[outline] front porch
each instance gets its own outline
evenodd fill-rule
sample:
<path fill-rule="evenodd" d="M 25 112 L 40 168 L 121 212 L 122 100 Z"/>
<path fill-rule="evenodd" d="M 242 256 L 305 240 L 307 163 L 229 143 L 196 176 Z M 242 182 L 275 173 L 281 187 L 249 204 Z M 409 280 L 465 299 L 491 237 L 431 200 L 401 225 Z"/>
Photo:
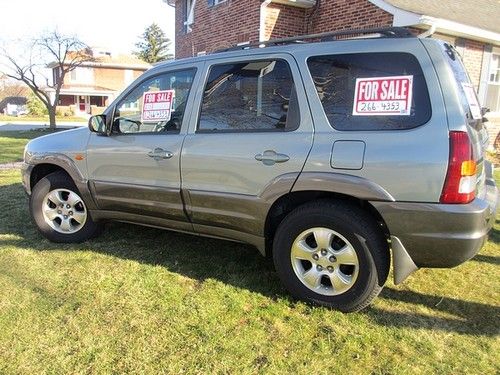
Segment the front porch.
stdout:
<path fill-rule="evenodd" d="M 72 110 L 74 115 L 79 116 L 97 114 L 94 112 L 101 112 L 108 104 L 110 100 L 109 95 L 73 95 L 61 94 L 59 98 L 58 107 L 68 107 Z"/>
<path fill-rule="evenodd" d="M 116 92 L 102 87 L 82 85 L 63 85 L 58 100 L 57 107 L 62 112 L 72 112 L 74 116 L 88 117 L 95 114 L 101 113 L 112 100 L 114 99 Z M 55 92 L 51 91 L 52 100 L 55 100 Z"/>

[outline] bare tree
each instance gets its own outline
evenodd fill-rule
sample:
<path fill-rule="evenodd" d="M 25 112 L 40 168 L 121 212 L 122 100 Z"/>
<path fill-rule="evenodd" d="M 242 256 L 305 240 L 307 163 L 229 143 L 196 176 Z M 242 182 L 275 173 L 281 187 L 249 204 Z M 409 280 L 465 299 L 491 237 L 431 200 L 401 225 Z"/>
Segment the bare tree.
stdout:
<path fill-rule="evenodd" d="M 61 34 L 57 31 L 53 31 L 38 38 L 34 39 L 27 57 L 29 58 L 25 59 L 9 54 L 4 48 L 3 55 L 7 62 L 5 71 L 3 73 L 8 77 L 18 81 L 22 82 L 32 90 L 35 96 L 39 98 L 46 107 L 49 115 L 50 129 L 56 129 L 56 108 L 59 101 L 60 92 L 66 75 L 85 62 L 94 61 L 90 48 L 76 37 Z M 55 73 L 51 79 L 43 75 L 41 71 L 48 67 L 52 68 Z"/>

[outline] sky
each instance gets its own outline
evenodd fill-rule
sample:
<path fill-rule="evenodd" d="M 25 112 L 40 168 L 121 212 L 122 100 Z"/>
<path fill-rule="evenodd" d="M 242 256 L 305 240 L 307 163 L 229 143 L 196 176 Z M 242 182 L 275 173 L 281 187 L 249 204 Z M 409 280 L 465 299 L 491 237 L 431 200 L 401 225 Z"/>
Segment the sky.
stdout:
<path fill-rule="evenodd" d="M 115 53 L 130 53 L 135 50 L 135 44 L 147 26 L 155 21 L 163 30 L 169 39 L 174 40 L 174 9 L 161 0 L 43 0 L 0 0 L 0 45 L 7 49 L 14 48 L 19 41 L 28 41 L 43 32 L 56 29 L 63 34 L 75 35 L 87 45 L 103 47 Z M 171 47 L 172 54 L 174 47 L 172 42 Z"/>

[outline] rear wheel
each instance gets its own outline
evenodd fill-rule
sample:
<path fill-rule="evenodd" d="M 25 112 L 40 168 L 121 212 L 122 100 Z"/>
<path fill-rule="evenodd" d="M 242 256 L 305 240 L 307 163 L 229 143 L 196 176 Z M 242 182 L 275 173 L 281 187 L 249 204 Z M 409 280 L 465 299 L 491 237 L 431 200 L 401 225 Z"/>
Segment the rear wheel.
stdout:
<path fill-rule="evenodd" d="M 41 179 L 33 188 L 30 200 L 30 211 L 32 218 L 38 229 L 45 237 L 54 242 L 81 242 L 90 238 L 99 233 L 99 227 L 92 219 L 89 214 L 86 203 L 82 198 L 80 193 L 71 179 L 63 172 L 54 172 Z"/>
<path fill-rule="evenodd" d="M 306 301 L 348 312 L 357 311 L 367 306 L 380 292 L 387 278 L 390 262 L 387 242 L 373 219 L 358 207 L 342 202 L 328 201 L 324 200 L 306 204 L 297 208 L 284 218 L 276 232 L 273 248 L 273 256 L 276 269 L 283 283 L 293 296 Z"/>

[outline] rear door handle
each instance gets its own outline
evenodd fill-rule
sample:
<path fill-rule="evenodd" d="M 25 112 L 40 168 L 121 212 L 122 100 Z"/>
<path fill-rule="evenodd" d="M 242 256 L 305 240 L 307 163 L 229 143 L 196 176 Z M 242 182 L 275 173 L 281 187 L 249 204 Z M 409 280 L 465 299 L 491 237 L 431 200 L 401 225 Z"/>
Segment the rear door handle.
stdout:
<path fill-rule="evenodd" d="M 155 148 L 155 149 L 149 152 L 148 153 L 147 155 L 155 160 L 168 159 L 172 157 L 173 155 L 173 153 L 169 151 L 165 150 L 161 148 Z"/>
<path fill-rule="evenodd" d="M 290 158 L 287 154 L 277 153 L 273 150 L 267 150 L 263 152 L 263 153 L 255 155 L 255 160 L 260 161 L 265 165 L 273 165 L 276 163 L 282 163 L 287 162 Z"/>

